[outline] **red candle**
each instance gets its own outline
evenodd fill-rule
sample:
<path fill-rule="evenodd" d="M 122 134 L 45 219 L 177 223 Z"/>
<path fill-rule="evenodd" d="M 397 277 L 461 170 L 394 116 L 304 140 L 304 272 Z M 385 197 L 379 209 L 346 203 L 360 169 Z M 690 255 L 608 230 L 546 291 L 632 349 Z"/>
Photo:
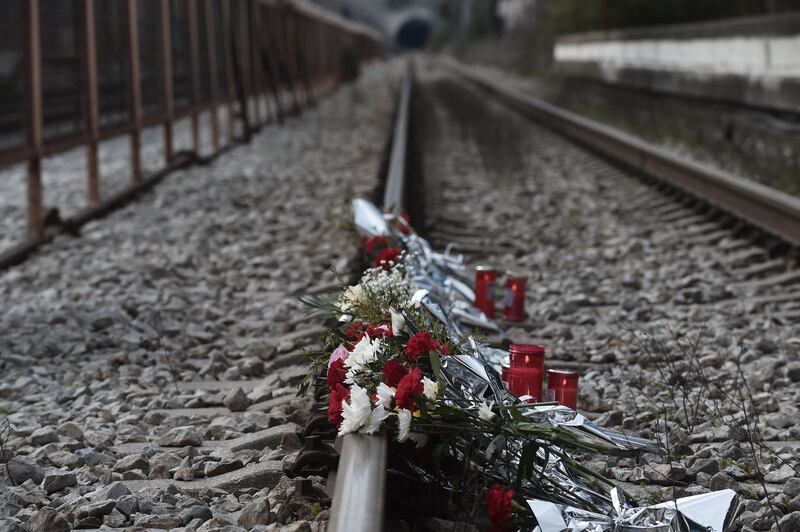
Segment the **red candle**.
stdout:
<path fill-rule="evenodd" d="M 542 400 L 542 393 L 544 370 L 544 359 L 545 349 L 543 345 L 527 344 L 511 344 L 509 351 L 510 359 L 509 382 L 509 391 L 518 397 L 528 395 L 533 397 L 533 402 L 538 402 Z"/>
<path fill-rule="evenodd" d="M 573 409 L 577 409 L 578 386 L 579 375 L 572 371 L 547 369 L 547 394 L 548 400 L 558 402 L 562 405 Z"/>
<path fill-rule="evenodd" d="M 525 316 L 525 298 L 527 282 L 527 277 L 514 275 L 509 275 L 506 280 L 505 306 L 503 314 L 503 319 L 507 321 L 515 321 L 513 322 L 523 321 Z"/>
<path fill-rule="evenodd" d="M 474 306 L 483 312 L 488 318 L 493 319 L 495 314 L 495 303 L 494 299 L 495 289 L 495 285 L 497 274 L 495 270 L 482 267 L 478 267 L 476 271 L 475 288 L 475 299 Z"/>

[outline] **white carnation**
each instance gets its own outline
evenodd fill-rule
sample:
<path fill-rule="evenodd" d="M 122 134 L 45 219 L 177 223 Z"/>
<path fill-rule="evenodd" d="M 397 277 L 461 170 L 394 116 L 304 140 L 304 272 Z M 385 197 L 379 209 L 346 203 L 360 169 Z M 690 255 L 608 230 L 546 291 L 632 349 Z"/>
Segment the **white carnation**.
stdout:
<path fill-rule="evenodd" d="M 377 397 L 376 404 L 388 410 L 391 409 L 391 404 L 396 390 L 385 383 L 381 382 L 378 386 L 376 392 Z"/>
<path fill-rule="evenodd" d="M 422 448 L 427 444 L 428 438 L 428 434 L 416 433 L 409 433 L 408 439 L 414 442 L 417 448 Z"/>
<path fill-rule="evenodd" d="M 355 308 L 363 300 L 365 295 L 363 287 L 360 284 L 358 285 L 349 286 L 345 291 L 339 301 L 339 308 L 343 313 L 347 313 Z"/>
<path fill-rule="evenodd" d="M 383 406 L 379 405 L 373 409 L 366 423 L 362 429 L 361 432 L 368 434 L 374 434 L 379 430 L 382 422 L 388 415 L 388 413 Z"/>
<path fill-rule="evenodd" d="M 398 430 L 397 441 L 401 443 L 407 440 L 409 436 L 412 415 L 411 410 L 400 408 L 397 414 L 398 418 Z"/>
<path fill-rule="evenodd" d="M 367 422 L 372 413 L 372 406 L 366 390 L 354 384 L 351 388 L 351 393 L 349 403 L 345 400 L 342 401 L 342 416 L 343 420 L 340 426 L 338 433 L 340 436 L 346 434 L 355 432 Z"/>
<path fill-rule="evenodd" d="M 492 411 L 492 407 L 494 403 L 492 402 L 488 404 L 484 402 L 480 405 L 478 412 L 479 419 L 489 422 L 494 419 L 495 415 Z"/>
<path fill-rule="evenodd" d="M 422 380 L 423 388 L 423 394 L 427 400 L 431 402 L 435 402 L 437 396 L 438 390 L 438 383 L 424 376 Z"/>
<path fill-rule="evenodd" d="M 381 343 L 379 339 L 371 340 L 369 335 L 365 334 L 363 338 L 357 343 L 344 363 L 348 370 L 346 374 L 346 382 L 352 383 L 356 374 L 363 371 L 367 365 L 377 360 L 381 347 Z"/>

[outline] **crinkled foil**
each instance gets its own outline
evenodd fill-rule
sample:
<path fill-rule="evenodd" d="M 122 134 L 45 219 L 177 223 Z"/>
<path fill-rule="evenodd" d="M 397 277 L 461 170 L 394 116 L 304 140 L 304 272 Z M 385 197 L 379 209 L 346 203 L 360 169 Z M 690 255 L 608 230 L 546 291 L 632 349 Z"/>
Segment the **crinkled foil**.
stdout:
<path fill-rule="evenodd" d="M 353 201 L 354 220 L 358 231 L 365 236 L 391 235 L 404 244 L 406 252 L 404 264 L 415 289 L 428 290 L 420 302 L 432 317 L 444 325 L 453 343 L 460 346 L 464 355 L 442 357 L 441 371 L 446 383 L 446 398 L 458 406 L 493 401 L 497 404 L 517 404 L 520 400 L 506 391 L 497 370 L 508 352 L 481 344 L 468 334 L 471 329 L 478 328 L 504 336 L 502 328 L 473 306 L 475 295 L 467 275 L 471 271 L 463 262 L 463 257 L 435 252 L 427 241 L 415 234 L 407 234 L 394 230 L 380 210 L 368 201 L 358 199 Z M 558 503 L 543 499 L 531 499 L 527 501 L 538 523 L 537 532 L 725 532 L 731 525 L 739 509 L 739 497 L 731 490 L 723 490 L 644 507 L 635 507 L 629 504 L 617 487 L 604 494 L 590 488 L 581 478 L 575 478 L 556 452 L 546 452 L 540 448 L 538 454 L 544 486 L 549 480 L 566 488 L 573 502 L 598 511 L 588 511 L 572 504 Z M 557 404 L 539 404 L 521 409 L 527 421 L 566 429 L 582 441 L 604 445 L 607 449 L 623 452 L 660 452 L 656 442 L 613 431 L 596 425 L 574 410 Z"/>

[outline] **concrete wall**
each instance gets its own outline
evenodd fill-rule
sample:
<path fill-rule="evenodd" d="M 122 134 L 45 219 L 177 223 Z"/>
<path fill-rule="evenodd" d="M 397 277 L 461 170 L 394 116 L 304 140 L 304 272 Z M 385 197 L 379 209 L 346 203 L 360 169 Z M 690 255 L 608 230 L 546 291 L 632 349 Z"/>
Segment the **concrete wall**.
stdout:
<path fill-rule="evenodd" d="M 800 112 L 800 13 L 776 17 L 758 17 L 708 23 L 570 35 L 559 38 L 554 49 L 557 70 L 563 74 L 589 77 L 614 84 L 721 99 L 778 110 Z"/>

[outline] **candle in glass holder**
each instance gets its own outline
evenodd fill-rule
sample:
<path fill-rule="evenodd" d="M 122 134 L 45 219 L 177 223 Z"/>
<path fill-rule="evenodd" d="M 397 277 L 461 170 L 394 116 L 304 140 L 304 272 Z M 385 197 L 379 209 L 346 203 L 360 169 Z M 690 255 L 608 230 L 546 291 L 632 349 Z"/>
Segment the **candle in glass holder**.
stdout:
<path fill-rule="evenodd" d="M 483 312 L 488 318 L 493 319 L 495 314 L 495 303 L 494 299 L 497 274 L 495 270 L 482 267 L 476 268 L 475 289 L 475 299 L 474 306 Z"/>
<path fill-rule="evenodd" d="M 525 316 L 525 298 L 527 283 L 527 277 L 518 275 L 513 275 L 509 274 L 506 279 L 506 284 L 505 305 L 503 315 L 503 319 L 507 321 L 515 321 L 513 322 L 523 321 Z"/>
<path fill-rule="evenodd" d="M 528 396 L 533 397 L 533 402 L 540 402 L 542 398 L 542 392 L 544 372 L 544 359 L 545 349 L 543 345 L 527 344 L 511 344 L 509 351 L 510 358 L 509 381 L 509 391 L 517 397 Z"/>
<path fill-rule="evenodd" d="M 562 405 L 573 409 L 577 409 L 578 386 L 579 375 L 572 371 L 548 369 L 547 374 L 547 398 L 551 401 L 557 401 Z"/>

